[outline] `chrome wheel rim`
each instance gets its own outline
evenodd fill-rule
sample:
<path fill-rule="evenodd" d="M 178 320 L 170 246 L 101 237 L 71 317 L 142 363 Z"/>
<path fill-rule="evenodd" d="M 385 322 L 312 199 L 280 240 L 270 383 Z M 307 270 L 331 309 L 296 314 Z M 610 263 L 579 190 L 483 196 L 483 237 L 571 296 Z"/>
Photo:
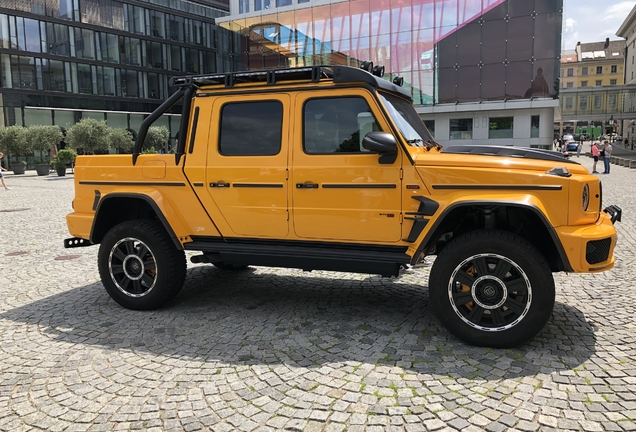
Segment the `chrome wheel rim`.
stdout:
<path fill-rule="evenodd" d="M 497 254 L 477 254 L 466 259 L 456 266 L 449 279 L 448 290 L 449 301 L 453 309 L 460 319 L 470 326 L 483 331 L 494 332 L 510 329 L 522 321 L 529 311 L 532 301 L 532 287 L 528 277 L 521 267 L 508 258 Z"/>
<path fill-rule="evenodd" d="M 125 295 L 131 297 L 142 297 L 150 293 L 156 284 L 158 274 L 154 255 L 145 243 L 137 239 L 129 237 L 119 240 L 111 249 L 108 262 L 110 277 L 117 288 Z"/>

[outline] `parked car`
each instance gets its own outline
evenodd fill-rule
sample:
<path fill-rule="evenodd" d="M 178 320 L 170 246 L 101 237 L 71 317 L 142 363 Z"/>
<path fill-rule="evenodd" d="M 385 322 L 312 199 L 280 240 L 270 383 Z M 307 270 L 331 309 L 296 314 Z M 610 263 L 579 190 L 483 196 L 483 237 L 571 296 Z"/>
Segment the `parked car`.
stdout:
<path fill-rule="evenodd" d="M 568 142 L 565 147 L 568 152 L 576 152 L 578 147 L 578 143 L 576 142 Z"/>
<path fill-rule="evenodd" d="M 574 139 L 573 135 L 569 134 L 567 134 L 563 136 L 563 140 L 564 142 L 569 141 L 574 141 Z"/>

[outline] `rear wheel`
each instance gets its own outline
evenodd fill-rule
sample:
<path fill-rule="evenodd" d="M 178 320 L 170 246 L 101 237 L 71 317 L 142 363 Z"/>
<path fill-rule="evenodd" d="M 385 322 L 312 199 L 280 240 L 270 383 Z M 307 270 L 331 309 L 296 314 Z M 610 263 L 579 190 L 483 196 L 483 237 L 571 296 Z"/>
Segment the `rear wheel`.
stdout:
<path fill-rule="evenodd" d="M 182 250 L 178 250 L 163 228 L 158 222 L 147 220 L 133 220 L 124 222 L 112 228 L 105 236 L 100 246 L 98 260 L 100 276 L 106 290 L 113 299 L 122 306 L 134 310 L 148 310 L 157 308 L 178 294 L 184 283 L 186 271 L 185 255 Z"/>
<path fill-rule="evenodd" d="M 518 346 L 537 334 L 544 326 L 552 313 L 555 296 L 554 282 L 550 268 L 544 258 L 535 247 L 522 238 L 509 232 L 493 230 L 481 230 L 459 236 L 445 247 L 436 258 L 429 279 L 429 289 L 433 308 L 440 320 L 449 331 L 461 339 L 471 344 L 483 346 L 504 348 Z"/>

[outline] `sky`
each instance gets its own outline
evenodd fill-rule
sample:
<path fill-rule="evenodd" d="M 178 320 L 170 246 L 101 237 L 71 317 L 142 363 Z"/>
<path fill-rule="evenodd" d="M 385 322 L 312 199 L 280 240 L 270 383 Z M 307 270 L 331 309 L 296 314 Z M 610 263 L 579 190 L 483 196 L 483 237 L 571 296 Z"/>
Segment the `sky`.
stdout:
<path fill-rule="evenodd" d="M 624 21 L 636 3 L 636 1 L 616 0 L 564 0 L 562 50 L 571 50 L 575 49 L 577 42 L 586 43 L 603 41 L 608 37 L 612 40 L 619 40 L 623 39 L 616 36 L 617 30 Z"/>

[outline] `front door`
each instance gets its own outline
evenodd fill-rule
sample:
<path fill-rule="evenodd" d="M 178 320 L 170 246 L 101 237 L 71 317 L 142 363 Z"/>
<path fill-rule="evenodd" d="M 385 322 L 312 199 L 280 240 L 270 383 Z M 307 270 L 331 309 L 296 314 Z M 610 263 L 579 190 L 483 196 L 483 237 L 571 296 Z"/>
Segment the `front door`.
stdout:
<path fill-rule="evenodd" d="M 390 130 L 373 96 L 365 89 L 351 89 L 346 96 L 335 96 L 333 91 L 310 92 L 298 94 L 295 106 L 296 123 L 303 126 L 294 130 L 293 169 L 291 178 L 294 232 L 298 237 L 310 239 L 323 239 L 352 242 L 395 242 L 401 239 L 400 213 L 401 209 L 401 156 L 388 163 L 380 163 L 380 156 L 369 152 L 362 147 L 362 140 L 368 132 Z"/>
<path fill-rule="evenodd" d="M 205 186 L 231 230 L 235 235 L 249 237 L 284 237 L 288 235 L 288 181 L 287 177 L 288 143 L 290 130 L 289 117 L 286 112 L 290 107 L 290 97 L 286 94 L 262 96 L 219 97 L 215 100 L 210 127 L 210 143 L 207 162 Z"/>

